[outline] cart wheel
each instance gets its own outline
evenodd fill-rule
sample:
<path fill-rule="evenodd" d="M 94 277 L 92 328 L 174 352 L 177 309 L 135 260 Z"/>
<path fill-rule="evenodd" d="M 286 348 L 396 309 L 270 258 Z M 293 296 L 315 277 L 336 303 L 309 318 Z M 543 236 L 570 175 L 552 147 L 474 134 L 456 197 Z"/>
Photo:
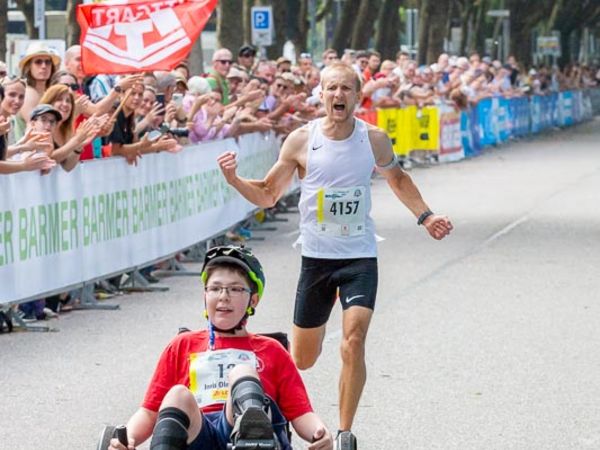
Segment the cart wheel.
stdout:
<path fill-rule="evenodd" d="M 116 437 L 116 432 L 115 434 L 116 427 L 111 425 L 105 425 L 100 435 L 98 443 L 96 450 L 107 450 L 110 444 L 110 440 Z"/>

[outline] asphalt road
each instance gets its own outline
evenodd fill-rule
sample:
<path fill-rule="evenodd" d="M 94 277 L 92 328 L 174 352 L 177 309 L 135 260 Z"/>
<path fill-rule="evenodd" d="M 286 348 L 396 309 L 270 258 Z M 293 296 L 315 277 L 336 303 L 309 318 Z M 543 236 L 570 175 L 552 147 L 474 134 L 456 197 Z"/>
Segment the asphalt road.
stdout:
<path fill-rule="evenodd" d="M 428 237 L 380 178 L 373 182 L 374 217 L 383 240 L 380 244 L 380 290 L 366 351 L 369 376 L 354 428 L 361 450 L 414 449 L 600 449 L 600 427 L 600 289 L 600 120 L 490 150 L 480 157 L 459 163 L 413 170 L 411 174 L 433 210 L 450 215 L 456 228 L 452 236 L 440 243 Z M 180 326 L 203 327 L 200 283 L 197 277 L 167 277 L 162 282 L 171 288 L 165 293 L 137 293 L 118 298 L 120 311 L 74 311 L 50 322 L 61 331 L 53 333 L 16 333 L 0 336 L 0 449 L 93 449 L 103 423 L 124 423 L 139 405 L 159 353 Z M 268 289 L 250 328 L 255 331 L 289 330 L 300 257 L 291 246 L 296 237 L 298 214 L 287 214 L 288 222 L 275 224 L 278 230 L 254 232 L 267 240 L 250 242 L 266 269 Z M 331 318 L 322 356 L 315 367 L 302 373 L 316 408 L 332 429 L 337 429 L 337 374 L 339 369 L 340 309 Z"/>

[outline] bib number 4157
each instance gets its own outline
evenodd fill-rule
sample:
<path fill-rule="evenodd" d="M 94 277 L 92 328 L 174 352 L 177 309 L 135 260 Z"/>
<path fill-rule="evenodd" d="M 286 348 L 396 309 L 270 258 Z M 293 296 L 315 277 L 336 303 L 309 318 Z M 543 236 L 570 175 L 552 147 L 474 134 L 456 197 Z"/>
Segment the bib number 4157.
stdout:
<path fill-rule="evenodd" d="M 345 202 L 341 201 L 331 203 L 330 211 L 334 216 L 343 215 L 353 215 L 357 213 L 360 202 L 358 200 L 354 201 L 347 201 Z"/>

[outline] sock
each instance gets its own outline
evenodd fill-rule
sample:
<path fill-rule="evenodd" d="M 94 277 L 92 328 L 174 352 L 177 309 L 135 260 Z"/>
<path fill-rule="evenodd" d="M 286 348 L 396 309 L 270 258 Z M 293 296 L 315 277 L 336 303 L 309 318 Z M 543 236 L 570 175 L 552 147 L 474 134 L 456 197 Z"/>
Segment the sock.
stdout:
<path fill-rule="evenodd" d="M 184 450 L 188 448 L 187 441 L 188 435 L 187 431 L 190 424 L 189 418 L 185 412 L 175 407 L 168 407 L 159 411 L 158 417 L 154 429 L 150 447 L 151 450 Z"/>

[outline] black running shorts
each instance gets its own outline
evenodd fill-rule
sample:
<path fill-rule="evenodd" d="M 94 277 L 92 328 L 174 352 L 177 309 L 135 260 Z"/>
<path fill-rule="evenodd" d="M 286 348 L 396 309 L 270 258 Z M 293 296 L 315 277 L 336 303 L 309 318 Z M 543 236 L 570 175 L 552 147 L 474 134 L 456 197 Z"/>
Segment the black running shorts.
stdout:
<path fill-rule="evenodd" d="M 327 322 L 335 302 L 338 287 L 340 301 L 344 310 L 352 306 L 361 306 L 374 310 L 378 280 L 377 258 L 337 259 L 328 259 L 312 258 L 303 256 L 300 276 L 297 289 L 294 316 L 294 325 L 303 328 L 312 328 L 321 326 Z"/>

